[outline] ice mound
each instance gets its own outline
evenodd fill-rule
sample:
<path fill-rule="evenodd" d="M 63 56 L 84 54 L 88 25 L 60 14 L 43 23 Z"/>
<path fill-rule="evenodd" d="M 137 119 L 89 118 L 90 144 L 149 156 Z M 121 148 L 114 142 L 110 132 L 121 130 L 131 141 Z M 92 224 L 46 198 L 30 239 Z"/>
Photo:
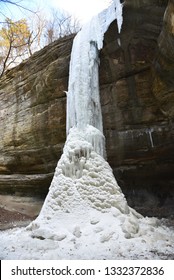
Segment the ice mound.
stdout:
<path fill-rule="evenodd" d="M 106 213 L 112 211 L 118 213 L 129 214 L 130 210 L 128 206 L 125 198 L 113 175 L 112 170 L 107 162 L 95 150 L 96 142 L 91 137 L 91 144 L 89 139 L 90 131 L 94 131 L 96 136 L 98 131 L 98 142 L 103 141 L 103 137 L 100 132 L 95 128 L 88 125 L 86 130 L 82 131 L 75 128 L 71 129 L 66 142 L 63 153 L 59 161 L 46 199 L 38 218 L 27 228 L 32 230 L 32 235 L 39 231 L 39 235 L 41 236 L 40 229 L 41 227 L 50 229 L 51 223 L 55 232 L 60 219 L 62 221 L 61 217 L 64 213 L 68 213 L 67 218 L 71 220 L 71 216 L 77 215 L 78 219 L 82 218 L 83 222 L 85 216 L 89 217 L 91 212 L 91 208 L 99 211 L 102 213 Z"/>
<path fill-rule="evenodd" d="M 66 142 L 62 156 L 58 163 L 52 183 L 48 195 L 38 218 L 27 227 L 26 231 L 34 242 L 42 240 L 43 244 L 54 243 L 58 251 L 57 255 L 52 255 L 52 258 L 83 259 L 108 259 L 137 258 L 137 256 L 144 258 L 160 258 L 160 254 L 171 255 L 174 249 L 173 244 L 174 238 L 171 230 L 161 226 L 159 220 L 155 218 L 145 218 L 128 206 L 125 198 L 113 175 L 112 170 L 104 158 L 99 155 L 95 150 L 93 145 L 86 140 L 90 130 L 95 130 L 89 125 L 86 130 L 82 131 L 75 128 L 71 129 Z M 46 258 L 47 252 L 41 257 Z"/>

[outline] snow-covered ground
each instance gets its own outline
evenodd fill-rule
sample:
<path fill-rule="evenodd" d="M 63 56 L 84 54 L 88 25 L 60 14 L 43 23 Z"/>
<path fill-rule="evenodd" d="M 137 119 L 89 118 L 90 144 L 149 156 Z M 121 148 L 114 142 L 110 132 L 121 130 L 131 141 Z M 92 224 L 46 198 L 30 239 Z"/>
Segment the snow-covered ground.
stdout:
<path fill-rule="evenodd" d="M 151 259 L 170 258 L 174 252 L 174 235 L 172 230 L 161 225 L 156 218 L 145 218 L 129 207 L 125 198 L 113 175 L 112 170 L 105 159 L 105 144 L 103 132 L 99 93 L 98 74 L 98 51 L 102 48 L 103 37 L 110 23 L 116 18 L 118 23 L 118 30 L 121 31 L 122 15 L 120 0 L 114 0 L 112 5 L 96 17 L 79 32 L 73 45 L 70 70 L 69 86 L 67 96 L 67 138 L 62 156 L 59 161 L 46 199 L 39 215 L 27 228 L 21 228 L 0 232 L 0 259 L 7 259 L 123 259 Z"/>
<path fill-rule="evenodd" d="M 6 231 L 0 233 L 0 259 L 31 259 L 35 260 L 40 259 L 74 259 L 78 260 L 83 259 L 155 259 L 173 259 L 174 255 L 174 235 L 172 231 L 164 227 L 159 225 L 158 221 L 154 218 L 137 218 L 131 210 L 129 214 L 123 214 L 114 208 L 105 213 L 99 211 L 93 208 L 81 211 L 75 211 L 70 215 L 67 213 L 60 213 L 57 217 L 57 222 L 54 229 L 52 224 L 49 229 L 49 223 L 42 228 L 39 236 L 39 227 L 35 235 L 31 230 L 24 228 L 13 229 Z M 42 232 L 44 232 L 44 238 Z"/>

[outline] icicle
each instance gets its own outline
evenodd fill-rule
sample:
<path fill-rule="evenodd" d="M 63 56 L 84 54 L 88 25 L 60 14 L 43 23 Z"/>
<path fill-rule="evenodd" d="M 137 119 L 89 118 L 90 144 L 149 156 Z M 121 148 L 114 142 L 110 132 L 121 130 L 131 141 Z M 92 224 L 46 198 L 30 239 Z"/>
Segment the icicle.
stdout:
<path fill-rule="evenodd" d="M 121 46 L 121 41 L 119 37 L 117 40 L 119 46 Z"/>
<path fill-rule="evenodd" d="M 153 129 L 148 129 L 147 133 L 148 133 L 151 145 L 152 148 L 154 148 L 154 143 L 152 135 Z"/>
<path fill-rule="evenodd" d="M 120 3 L 120 0 L 113 0 L 115 5 L 116 16 L 118 28 L 118 31 L 120 34 L 122 25 L 123 21 L 123 17 L 122 14 L 123 4 Z"/>

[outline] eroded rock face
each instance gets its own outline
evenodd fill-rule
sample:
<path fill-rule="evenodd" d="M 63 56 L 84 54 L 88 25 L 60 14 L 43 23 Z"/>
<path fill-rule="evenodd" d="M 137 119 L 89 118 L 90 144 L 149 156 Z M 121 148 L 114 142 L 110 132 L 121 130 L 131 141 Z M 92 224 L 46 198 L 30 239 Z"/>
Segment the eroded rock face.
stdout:
<path fill-rule="evenodd" d="M 159 51 L 155 58 L 154 63 L 155 72 L 153 84 L 153 91 L 158 103 L 166 116 L 170 119 L 174 119 L 174 0 L 170 0 L 167 8 L 165 12 L 162 31 L 159 36 L 158 41 Z"/>
<path fill-rule="evenodd" d="M 174 94 L 173 41 L 174 24 L 173 15 L 173 1 L 169 1 L 163 24 L 163 16 L 168 2 L 157 0 L 152 1 L 126 0 L 124 10 L 124 21 L 121 34 L 118 34 L 116 21 L 112 23 L 105 35 L 103 48 L 100 54 L 100 86 L 104 131 L 106 139 L 108 161 L 112 168 L 119 184 L 127 197 L 129 204 L 146 214 L 152 215 L 169 214 L 173 211 L 174 199 L 174 178 L 173 174 L 174 166 L 174 134 L 173 130 L 174 102 L 173 98 Z M 38 52 L 27 61 L 15 68 L 7 72 L 0 82 L 0 130 L 1 134 L 0 143 L 0 192 L 39 195 L 45 195 L 48 190 L 57 162 L 60 157 L 65 140 L 66 98 L 65 92 L 68 86 L 69 63 L 73 36 L 58 41 Z"/>
<path fill-rule="evenodd" d="M 7 72 L 0 82 L 0 130 L 1 134 L 0 143 L 0 192 L 15 192 L 35 194 L 45 194 L 48 190 L 58 158 L 60 157 L 65 140 L 66 98 L 66 93 L 68 81 L 69 65 L 70 56 L 73 39 L 73 35 L 54 43 L 33 55 L 29 60 Z"/>
<path fill-rule="evenodd" d="M 164 1 L 157 6 L 157 1 L 150 1 L 151 4 L 146 3 L 147 1 L 126 1 L 124 12 L 124 21 L 121 34 L 118 34 L 116 22 L 112 23 L 108 31 L 105 35 L 104 47 L 101 52 L 101 63 L 100 74 L 101 96 L 103 114 L 104 128 L 107 144 L 107 150 L 108 160 L 113 169 L 118 182 L 127 197 L 129 204 L 146 214 L 149 206 L 150 211 L 147 214 L 153 214 L 153 210 L 160 213 L 161 209 L 163 216 L 166 208 L 166 214 L 173 211 L 174 189 L 174 178 L 173 174 L 174 166 L 174 141 L 173 118 L 174 102 L 173 98 L 174 90 L 174 67 L 173 63 L 174 57 L 173 48 L 174 44 L 173 40 L 173 4 L 170 2 L 164 17 L 164 27 L 162 24 L 163 15 L 166 7 Z"/>
<path fill-rule="evenodd" d="M 125 6 L 129 6 L 133 8 L 137 8 L 151 6 L 158 6 L 156 7 L 165 6 L 166 8 L 168 1 L 169 0 L 126 0 L 124 1 L 123 1 Z"/>

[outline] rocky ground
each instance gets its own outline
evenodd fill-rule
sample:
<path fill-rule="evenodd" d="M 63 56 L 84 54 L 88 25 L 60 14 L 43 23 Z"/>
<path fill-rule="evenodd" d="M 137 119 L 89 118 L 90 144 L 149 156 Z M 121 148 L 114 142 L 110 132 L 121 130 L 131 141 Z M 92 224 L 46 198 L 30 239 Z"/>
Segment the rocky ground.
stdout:
<path fill-rule="evenodd" d="M 15 227 L 28 225 L 38 214 L 40 210 L 43 203 L 43 199 L 37 199 L 29 197 L 25 197 L 5 195 L 0 195 L 0 230 L 4 230 Z"/>
<path fill-rule="evenodd" d="M 27 215 L 16 212 L 10 211 L 0 207 L 0 230 L 4 230 L 15 227 L 19 226 L 23 226 L 28 224 L 32 219 L 33 218 Z"/>

